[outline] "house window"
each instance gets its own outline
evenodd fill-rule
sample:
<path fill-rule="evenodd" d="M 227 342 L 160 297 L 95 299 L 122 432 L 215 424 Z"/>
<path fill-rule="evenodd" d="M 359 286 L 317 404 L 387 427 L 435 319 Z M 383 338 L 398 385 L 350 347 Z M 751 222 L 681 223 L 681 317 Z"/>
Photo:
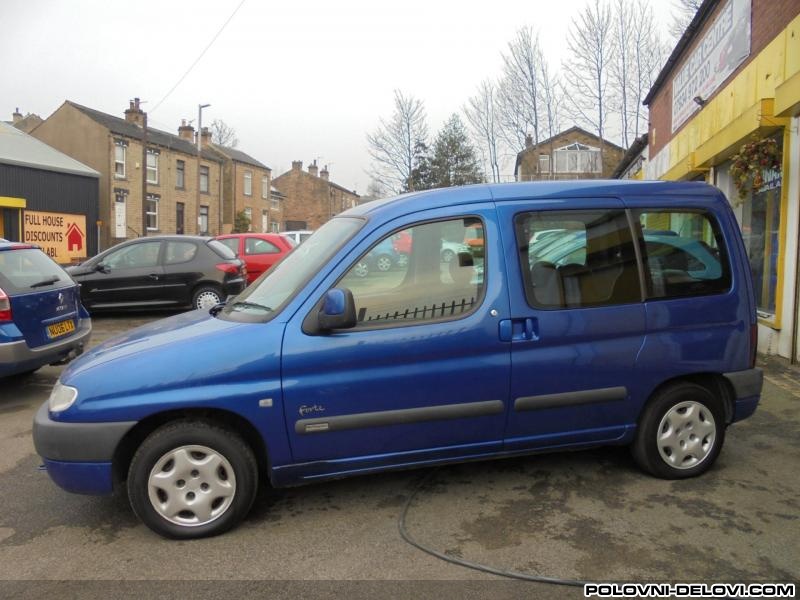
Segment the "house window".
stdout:
<path fill-rule="evenodd" d="M 201 193 L 209 193 L 209 166 L 200 166 L 200 174 L 199 172 L 200 180 L 199 185 Z"/>
<path fill-rule="evenodd" d="M 252 231 L 253 230 L 252 223 L 252 208 L 248 207 L 247 206 L 244 210 L 245 217 L 248 219 L 248 231 Z"/>
<path fill-rule="evenodd" d="M 550 173 L 550 155 L 539 155 L 538 159 L 539 165 L 539 173 Z"/>
<path fill-rule="evenodd" d="M 148 231 L 158 231 L 158 215 L 159 195 L 148 194 L 146 198 L 146 225 Z"/>
<path fill-rule="evenodd" d="M 185 161 L 181 160 L 176 160 L 176 187 L 180 189 L 185 189 Z"/>
<path fill-rule="evenodd" d="M 119 141 L 115 143 L 115 178 L 124 179 L 126 176 L 126 143 Z"/>
<path fill-rule="evenodd" d="M 277 233 L 280 231 L 280 227 L 278 222 L 274 222 L 274 220 L 271 224 L 271 229 L 273 233 Z"/>
<path fill-rule="evenodd" d="M 146 159 L 146 168 L 147 172 L 146 177 L 147 183 L 152 184 L 158 184 L 158 154 L 154 151 L 148 149 Z"/>
<path fill-rule="evenodd" d="M 200 207 L 198 220 L 199 234 L 207 234 L 209 229 L 209 207 L 206 205 L 201 205 Z"/>
<path fill-rule="evenodd" d="M 248 196 L 252 195 L 252 171 L 244 171 L 244 194 Z"/>
<path fill-rule="evenodd" d="M 271 210 L 278 210 L 280 206 L 279 203 L 279 199 L 273 194 L 271 197 Z"/>
<path fill-rule="evenodd" d="M 269 177 L 265 175 L 262 176 L 262 180 L 261 195 L 262 199 L 268 199 L 269 195 Z"/>
<path fill-rule="evenodd" d="M 558 149 L 554 151 L 555 173 L 601 173 L 600 149 L 581 144 L 577 142 Z"/>

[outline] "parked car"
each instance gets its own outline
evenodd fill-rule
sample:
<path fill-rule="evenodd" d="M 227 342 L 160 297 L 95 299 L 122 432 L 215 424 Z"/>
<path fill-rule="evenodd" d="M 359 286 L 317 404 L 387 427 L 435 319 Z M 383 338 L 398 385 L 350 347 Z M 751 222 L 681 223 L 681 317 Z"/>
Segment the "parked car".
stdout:
<path fill-rule="evenodd" d="M 88 313 L 80 302 L 79 287 L 64 270 L 36 246 L 0 240 L 0 377 L 31 372 L 47 364 L 64 363 L 81 354 L 91 335 L 92 325 Z"/>
<path fill-rule="evenodd" d="M 105 310 L 186 307 L 207 309 L 242 291 L 246 285 L 247 271 L 244 263 L 223 243 L 207 237 L 180 235 L 152 236 L 127 241 L 112 247 L 82 264 L 66 269 L 81 286 L 81 300 L 89 311 Z"/>
<path fill-rule="evenodd" d="M 392 239 L 383 240 L 383 241 L 375 247 L 355 266 L 354 273 L 359 277 L 366 277 L 369 273 L 380 272 L 389 272 L 395 265 L 400 266 L 406 264 L 395 251 Z"/>
<path fill-rule="evenodd" d="M 294 246 L 290 239 L 279 234 L 269 233 L 240 233 L 217 236 L 215 239 L 226 245 L 245 262 L 247 270 L 247 279 L 250 284 L 287 254 Z"/>
<path fill-rule="evenodd" d="M 311 236 L 315 232 L 312 230 L 295 230 L 293 231 L 286 231 L 279 233 L 282 235 L 292 240 L 296 245 L 300 245 L 302 243 Z"/>
<path fill-rule="evenodd" d="M 727 426 L 753 414 L 761 397 L 762 373 L 756 366 L 756 305 L 748 262 L 732 207 L 719 190 L 707 184 L 595 180 L 471 186 L 412 194 L 379 203 L 366 203 L 335 216 L 252 286 L 224 306 L 170 317 L 101 344 L 69 365 L 34 419 L 33 440 L 51 478 L 67 491 L 105 495 L 124 482 L 134 511 L 154 532 L 178 539 L 219 534 L 240 522 L 253 503 L 261 476 L 277 487 L 387 470 L 610 444 L 631 446 L 633 458 L 645 471 L 668 480 L 697 476 L 711 468 L 722 448 Z M 714 250 L 702 275 L 655 259 L 658 252 L 642 235 L 642 225 L 653 221 L 687 245 L 701 240 Z M 357 265 L 397 233 L 408 229 L 414 239 L 404 277 L 358 277 Z M 582 231 L 581 252 L 562 265 L 530 255 L 532 237 L 541 229 L 569 243 Z M 440 256 L 443 241 L 468 238 L 483 242 L 444 266 Z"/>

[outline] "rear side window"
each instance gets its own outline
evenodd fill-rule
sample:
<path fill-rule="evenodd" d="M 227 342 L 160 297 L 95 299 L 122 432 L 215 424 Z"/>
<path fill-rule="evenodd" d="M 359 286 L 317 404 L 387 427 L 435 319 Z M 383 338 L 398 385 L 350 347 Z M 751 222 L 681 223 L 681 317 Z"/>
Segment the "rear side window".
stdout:
<path fill-rule="evenodd" d="M 210 240 L 207 244 L 214 252 L 222 258 L 227 259 L 235 259 L 237 255 L 235 251 L 232 250 L 227 246 L 219 241 L 215 240 Z M 237 244 L 238 247 L 238 241 Z"/>
<path fill-rule="evenodd" d="M 187 242 L 170 241 L 166 243 L 165 264 L 178 264 L 191 261 L 195 256 L 197 252 L 197 246 L 193 243 Z"/>
<path fill-rule="evenodd" d="M 621 210 L 593 210 L 589 211 L 548 211 L 524 213 L 515 217 L 515 230 L 527 301 L 532 307 L 548 309 L 589 307 L 641 302 L 641 288 L 633 241 L 625 212 Z"/>
<path fill-rule="evenodd" d="M 707 213 L 692 211 L 653 211 L 642 210 L 634 212 L 642 230 L 642 252 L 645 268 L 648 298 L 670 298 L 723 293 L 729 289 L 731 284 L 730 268 L 724 241 L 716 221 Z"/>
<path fill-rule="evenodd" d="M 260 238 L 245 238 L 245 254 L 249 255 L 262 254 L 273 254 L 280 253 L 280 249 L 270 242 Z"/>
<path fill-rule="evenodd" d="M 74 284 L 72 280 L 64 270 L 39 249 L 27 249 L 0 251 L 0 286 L 7 294 L 27 293 L 52 289 Z"/>

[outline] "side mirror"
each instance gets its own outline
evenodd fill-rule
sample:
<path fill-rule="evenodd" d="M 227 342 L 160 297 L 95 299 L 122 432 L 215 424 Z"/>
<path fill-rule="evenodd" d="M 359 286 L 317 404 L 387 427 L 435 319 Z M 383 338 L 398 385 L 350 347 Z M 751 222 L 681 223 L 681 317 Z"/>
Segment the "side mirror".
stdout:
<path fill-rule="evenodd" d="M 354 299 L 351 291 L 346 288 L 334 288 L 327 291 L 323 303 L 318 316 L 318 325 L 321 330 L 326 331 L 334 329 L 345 329 L 354 327 L 357 322 Z"/>
<path fill-rule="evenodd" d="M 95 271 L 104 273 L 108 273 L 110 272 L 110 268 L 106 265 L 104 263 L 100 262 L 95 265 Z"/>

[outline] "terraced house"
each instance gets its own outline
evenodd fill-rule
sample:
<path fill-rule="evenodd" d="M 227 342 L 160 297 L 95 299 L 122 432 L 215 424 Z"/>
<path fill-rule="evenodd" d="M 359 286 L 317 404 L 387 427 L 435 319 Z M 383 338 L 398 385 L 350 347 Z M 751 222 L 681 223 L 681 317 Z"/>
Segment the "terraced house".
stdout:
<path fill-rule="evenodd" d="M 194 130 L 191 126 L 182 126 L 176 135 L 146 126 L 145 114 L 138 99 L 132 100 L 121 118 L 66 100 L 55 112 L 30 133 L 51 146 L 91 167 L 100 173 L 99 219 L 100 223 L 100 250 L 127 239 L 156 234 L 221 234 L 222 157 L 208 148 L 199 151 L 193 142 Z"/>
<path fill-rule="evenodd" d="M 741 227 L 752 270 L 759 315 L 759 351 L 800 361 L 800 289 L 798 285 L 800 210 L 800 2 L 794 0 L 704 0 L 643 102 L 649 107 L 648 156 L 645 179 L 704 180 L 721 188 L 730 200 Z"/>

